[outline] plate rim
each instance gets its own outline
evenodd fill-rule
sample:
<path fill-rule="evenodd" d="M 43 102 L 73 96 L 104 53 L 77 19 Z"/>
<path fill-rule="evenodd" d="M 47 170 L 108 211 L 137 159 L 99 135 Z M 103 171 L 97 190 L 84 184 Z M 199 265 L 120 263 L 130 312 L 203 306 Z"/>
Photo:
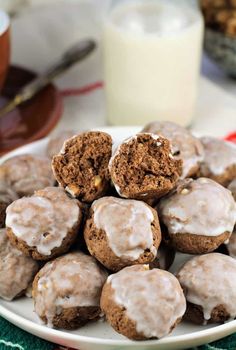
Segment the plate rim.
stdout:
<path fill-rule="evenodd" d="M 198 346 L 204 343 L 206 338 L 210 337 L 212 341 L 216 340 L 231 334 L 236 331 L 236 320 L 232 320 L 223 324 L 217 325 L 211 328 L 204 329 L 186 334 L 176 335 L 159 339 L 142 341 L 134 341 L 127 339 L 111 339 L 92 337 L 77 334 L 73 334 L 60 330 L 54 329 L 25 318 L 11 310 L 9 310 L 6 306 L 2 305 L 2 300 L 0 300 L 0 316 L 1 316 L 20 328 L 24 329 L 30 333 L 47 340 L 46 336 L 48 335 L 64 341 L 70 341 L 79 342 L 95 345 L 122 346 L 130 347 L 134 346 L 138 347 L 159 345 L 158 346 L 164 345 L 181 344 L 191 341 L 199 342 Z M 26 152 L 29 153 L 29 148 L 33 146 L 38 147 L 44 147 L 50 136 L 49 136 L 22 146 L 0 157 L 0 164 L 12 156 Z M 92 129 L 103 131 L 108 133 L 116 130 L 116 132 L 124 130 L 128 132 L 130 128 L 132 134 L 135 129 L 135 133 L 142 127 L 136 126 L 126 126 L 116 127 L 108 126 L 106 127 L 99 127 Z"/>
<path fill-rule="evenodd" d="M 73 334 L 59 330 L 47 327 L 46 325 L 39 324 L 30 320 L 26 319 L 3 306 L 0 301 L 0 315 L 8 320 L 17 326 L 26 330 L 31 330 L 40 331 L 40 333 L 48 333 L 57 337 L 64 340 L 68 340 L 69 339 L 75 341 L 80 340 L 83 342 L 100 345 L 108 345 L 129 346 L 133 346 L 134 344 L 139 346 L 152 345 L 170 345 L 174 343 L 179 343 L 186 342 L 190 340 L 201 340 L 205 337 L 217 335 L 217 339 L 221 338 L 221 336 L 218 338 L 219 333 L 221 334 L 228 330 L 230 335 L 233 328 L 236 330 L 236 320 L 230 321 L 221 325 L 195 332 L 185 335 L 178 335 L 171 337 L 166 337 L 159 339 L 154 340 L 138 341 L 134 341 L 126 339 L 122 340 L 117 340 L 101 338 L 85 336 L 83 335 Z"/>

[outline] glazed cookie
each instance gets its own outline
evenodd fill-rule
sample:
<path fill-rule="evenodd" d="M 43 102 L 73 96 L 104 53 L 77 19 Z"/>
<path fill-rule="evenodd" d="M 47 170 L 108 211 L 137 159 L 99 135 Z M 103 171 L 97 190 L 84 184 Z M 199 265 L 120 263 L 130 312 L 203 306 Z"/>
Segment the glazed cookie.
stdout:
<path fill-rule="evenodd" d="M 62 148 L 65 141 L 70 138 L 74 136 L 75 134 L 76 133 L 71 130 L 64 130 L 66 131 L 62 131 L 56 135 L 50 137 L 47 147 L 46 152 L 49 158 L 52 159 L 54 155 L 57 155 L 60 151 Z"/>
<path fill-rule="evenodd" d="M 139 199 L 146 201 L 152 198 L 156 199 L 162 197 L 174 187 L 182 172 L 182 160 L 175 160 L 171 152 L 170 145 L 168 140 L 160 136 L 148 133 L 140 133 L 126 140 L 118 147 L 110 161 L 109 166 L 112 181 L 117 191 L 121 197 Z"/>
<path fill-rule="evenodd" d="M 113 271 L 117 271 L 126 266 L 136 264 L 147 263 L 153 261 L 156 256 L 158 247 L 161 240 L 161 235 L 158 216 L 155 210 L 143 202 L 135 200 L 130 200 L 112 197 L 103 197 L 94 202 L 90 210 L 90 215 L 86 223 L 84 233 L 85 240 L 90 254 L 94 256 L 107 268 Z"/>
<path fill-rule="evenodd" d="M 231 192 L 236 202 L 236 178 L 233 180 L 232 180 L 228 186 L 228 188 Z"/>
<path fill-rule="evenodd" d="M 11 300 L 19 296 L 24 294 L 31 283 L 33 279 L 39 268 L 38 263 L 31 258 L 30 257 L 26 257 L 23 253 L 13 246 L 11 244 L 6 234 L 6 229 L 1 229 L 0 232 L 0 297 L 6 300 Z"/>
<path fill-rule="evenodd" d="M 234 302 L 236 299 L 236 260 L 228 256 L 218 253 L 213 253 L 195 257 L 188 261 L 180 270 L 177 275 L 180 283 L 185 292 L 185 294 L 187 301 L 187 310 L 185 316 L 185 318 L 197 324 L 216 323 L 222 323 L 230 319 L 234 319 L 236 316 L 236 303 Z"/>
<path fill-rule="evenodd" d="M 50 327 L 69 329 L 75 329 L 82 326 L 89 321 L 98 318 L 101 312 L 99 303 L 102 289 L 107 277 L 107 273 L 98 264 L 95 259 L 82 253 L 74 252 L 58 258 L 48 263 L 39 271 L 34 280 L 33 287 L 33 295 L 35 311 L 42 321 Z"/>
<path fill-rule="evenodd" d="M 18 199 L 18 195 L 16 193 L 13 189 L 9 187 L 5 181 L 0 181 L 0 228 L 5 227 L 5 223 L 6 211 L 7 206 L 13 202 L 14 200 Z"/>
<path fill-rule="evenodd" d="M 177 124 L 171 122 L 165 121 L 160 122 L 156 121 L 146 125 L 142 131 L 156 134 L 161 135 L 169 140 L 171 144 L 172 150 L 173 155 L 175 159 L 182 159 L 183 163 L 183 170 L 181 178 L 189 177 L 195 175 L 199 168 L 200 164 L 203 160 L 204 152 L 203 147 L 200 140 L 192 135 L 188 130 L 181 126 Z"/>
<path fill-rule="evenodd" d="M 111 156 L 112 148 L 112 139 L 107 133 L 96 131 L 91 131 L 80 134 L 66 141 L 60 154 L 53 157 L 52 165 L 55 176 L 60 185 L 66 189 L 71 195 L 80 199 L 85 202 L 90 202 L 104 195 L 110 187 L 110 177 L 108 169 L 108 164 Z"/>
<path fill-rule="evenodd" d="M 229 238 L 233 230 L 236 219 L 236 207 L 235 202 L 230 191 L 214 181 L 206 178 L 200 178 L 196 180 L 188 179 L 181 181 L 174 191 L 168 196 L 161 200 L 157 209 L 161 219 L 165 226 L 163 227 L 162 232 L 166 241 L 167 241 L 180 252 L 192 254 L 201 254 L 213 251 Z"/>
<path fill-rule="evenodd" d="M 75 240 L 81 223 L 82 215 L 79 202 L 75 199 L 70 199 L 62 188 L 54 187 L 48 187 L 42 190 L 36 191 L 34 195 L 30 197 L 24 197 L 15 201 L 7 208 L 6 223 L 8 236 L 13 244 L 27 255 L 32 257 L 37 260 L 48 260 L 54 257 L 67 252 L 70 247 Z"/>
<path fill-rule="evenodd" d="M 20 196 L 25 196 L 32 195 L 36 189 L 38 190 L 48 186 L 53 186 L 55 182 L 51 168 L 50 160 L 46 157 L 35 155 L 29 154 L 26 154 L 13 157 L 4 162 L 0 167 L 0 179 L 5 181 L 9 187 L 10 187 Z"/>
<path fill-rule="evenodd" d="M 169 334 L 181 320 L 186 308 L 186 303 L 184 295 L 179 283 L 175 276 L 166 271 L 157 269 L 149 270 L 147 265 L 137 265 L 135 266 L 127 267 L 115 274 L 109 276 L 102 290 L 101 303 L 101 309 L 105 314 L 108 321 L 117 332 L 131 339 L 140 340 L 155 338 L 160 338 Z"/>
<path fill-rule="evenodd" d="M 232 180 L 236 178 L 236 145 L 232 143 L 226 141 L 211 137 L 202 137 L 201 141 L 204 147 L 205 152 L 205 156 L 200 168 L 200 176 L 208 177 L 218 182 L 224 186 L 227 186 Z"/>

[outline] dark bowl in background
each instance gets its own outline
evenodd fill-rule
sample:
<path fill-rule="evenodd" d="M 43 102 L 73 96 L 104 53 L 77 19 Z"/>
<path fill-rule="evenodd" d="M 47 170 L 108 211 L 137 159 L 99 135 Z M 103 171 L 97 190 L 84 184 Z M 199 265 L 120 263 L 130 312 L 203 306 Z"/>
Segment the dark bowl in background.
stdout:
<path fill-rule="evenodd" d="M 63 109 L 63 103 L 61 95 L 56 86 L 52 84 L 49 84 L 34 97 L 21 105 L 2 117 L 0 120 L 0 156 L 11 150 L 23 145 L 44 137 L 53 129 L 61 117 Z M 36 73 L 24 68 L 15 66 L 10 66 L 0 99 L 0 107 L 3 107 L 8 100 L 13 98 L 20 89 L 35 78 L 37 75 Z"/>

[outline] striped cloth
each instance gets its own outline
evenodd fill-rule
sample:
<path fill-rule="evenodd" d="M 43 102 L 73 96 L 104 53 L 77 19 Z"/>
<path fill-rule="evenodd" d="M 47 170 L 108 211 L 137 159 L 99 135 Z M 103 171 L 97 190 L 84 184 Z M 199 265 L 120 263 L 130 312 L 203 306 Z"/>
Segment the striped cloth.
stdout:
<path fill-rule="evenodd" d="M 59 349 L 69 350 L 36 337 L 18 328 L 7 321 L 0 317 L 0 350 L 61 350 Z M 218 341 L 192 349 L 190 350 L 236 350 L 236 333 L 232 335 Z"/>

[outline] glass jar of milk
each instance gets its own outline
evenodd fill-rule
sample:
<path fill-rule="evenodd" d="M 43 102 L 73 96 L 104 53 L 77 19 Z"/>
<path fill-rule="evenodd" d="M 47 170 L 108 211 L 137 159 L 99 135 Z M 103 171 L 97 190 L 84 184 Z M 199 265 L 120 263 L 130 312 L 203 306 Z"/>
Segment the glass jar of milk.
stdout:
<path fill-rule="evenodd" d="M 185 126 L 191 123 L 194 112 L 196 99 L 202 48 L 203 26 L 202 18 L 197 6 L 191 6 L 192 1 L 174 0 L 113 0 L 113 5 L 105 21 L 103 37 L 104 51 L 104 65 L 107 117 L 110 125 L 141 125 L 153 120 L 166 120 L 173 121 Z"/>

